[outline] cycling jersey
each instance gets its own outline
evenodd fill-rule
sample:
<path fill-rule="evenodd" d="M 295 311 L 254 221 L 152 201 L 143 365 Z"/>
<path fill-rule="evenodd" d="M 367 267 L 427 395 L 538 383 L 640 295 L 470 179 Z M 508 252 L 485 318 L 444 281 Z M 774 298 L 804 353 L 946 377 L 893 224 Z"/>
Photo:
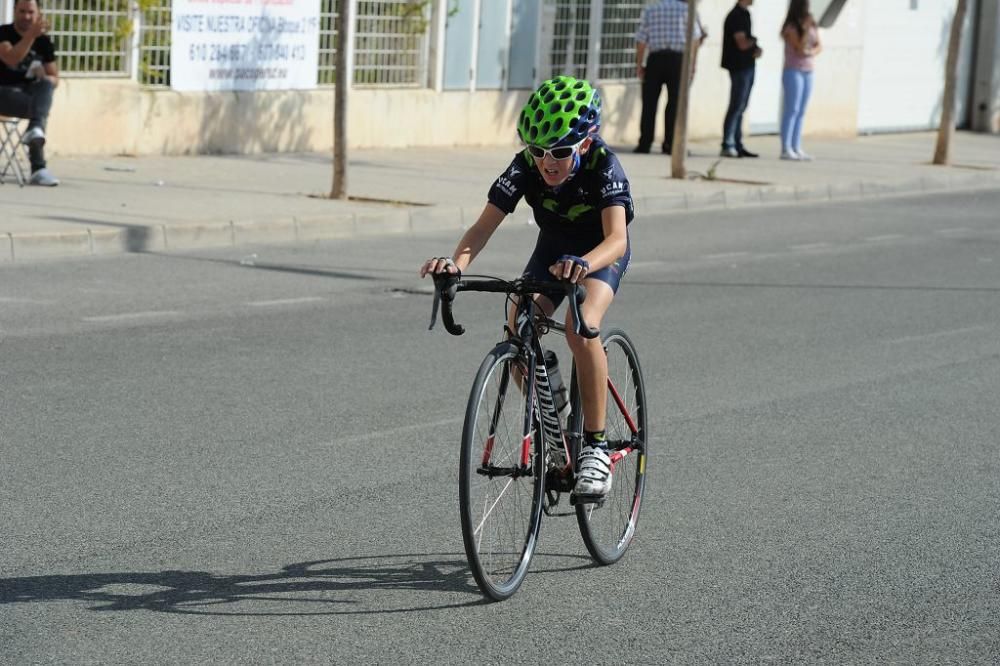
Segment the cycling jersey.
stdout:
<path fill-rule="evenodd" d="M 562 253 L 581 256 L 595 247 L 604 239 L 601 210 L 613 206 L 622 206 L 625 210 L 627 224 L 633 220 L 634 212 L 629 183 L 619 160 L 599 137 L 595 137 L 587 153 L 580 156 L 580 163 L 575 173 L 558 187 L 550 187 L 545 183 L 532 158 L 524 151 L 517 154 L 505 172 L 498 177 L 489 190 L 488 201 L 507 214 L 512 213 L 522 196 L 531 208 L 540 231 L 539 240 L 562 248 Z"/>

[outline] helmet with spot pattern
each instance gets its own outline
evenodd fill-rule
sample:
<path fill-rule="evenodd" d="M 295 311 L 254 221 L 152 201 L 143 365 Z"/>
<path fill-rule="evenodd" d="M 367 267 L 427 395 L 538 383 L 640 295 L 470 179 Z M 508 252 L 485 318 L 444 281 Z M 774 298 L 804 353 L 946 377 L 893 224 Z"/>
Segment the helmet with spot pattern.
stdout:
<path fill-rule="evenodd" d="M 518 119 L 518 133 L 524 143 L 548 148 L 575 145 L 600 127 L 601 96 L 587 81 L 567 76 L 558 76 L 541 84 L 524 106 Z"/>

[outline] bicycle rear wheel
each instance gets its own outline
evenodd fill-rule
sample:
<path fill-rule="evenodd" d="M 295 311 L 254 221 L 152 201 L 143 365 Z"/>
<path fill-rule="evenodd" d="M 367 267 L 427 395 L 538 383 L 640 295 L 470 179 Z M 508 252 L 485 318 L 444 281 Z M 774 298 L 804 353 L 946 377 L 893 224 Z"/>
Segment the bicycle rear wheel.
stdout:
<path fill-rule="evenodd" d="M 646 460 L 648 453 L 647 408 L 643 377 L 634 345 L 625 333 L 616 329 L 608 329 L 602 337 L 608 358 L 608 379 L 606 417 L 606 433 L 613 459 L 616 451 L 623 455 L 614 465 L 612 487 L 606 500 L 599 504 L 578 504 L 575 509 L 584 544 L 596 562 L 605 565 L 615 563 L 623 556 L 634 536 L 645 486 Z M 574 390 L 573 409 L 573 432 L 582 432 L 582 401 L 579 390 Z M 574 389 L 576 389 L 576 375 L 574 367 Z"/>
<path fill-rule="evenodd" d="M 460 506 L 464 544 L 470 568 L 482 592 L 496 601 L 511 597 L 523 581 L 536 546 L 540 526 L 544 487 L 543 441 L 540 434 L 534 431 L 526 453 L 524 447 L 527 400 L 515 377 L 530 377 L 517 347 L 509 343 L 501 343 L 485 358 L 477 374 L 469 399 L 463 432 L 460 466 Z"/>

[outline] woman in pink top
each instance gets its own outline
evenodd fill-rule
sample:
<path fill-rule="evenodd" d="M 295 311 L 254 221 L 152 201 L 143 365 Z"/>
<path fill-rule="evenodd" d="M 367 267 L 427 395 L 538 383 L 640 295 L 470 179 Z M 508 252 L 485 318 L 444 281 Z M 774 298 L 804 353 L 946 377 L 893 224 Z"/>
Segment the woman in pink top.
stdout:
<path fill-rule="evenodd" d="M 803 120 L 813 84 L 813 60 L 822 49 L 817 24 L 810 12 L 808 0 L 791 0 L 781 34 L 785 44 L 785 54 L 783 76 L 783 108 L 781 124 L 782 159 L 795 160 L 808 160 L 813 159 L 801 147 Z"/>

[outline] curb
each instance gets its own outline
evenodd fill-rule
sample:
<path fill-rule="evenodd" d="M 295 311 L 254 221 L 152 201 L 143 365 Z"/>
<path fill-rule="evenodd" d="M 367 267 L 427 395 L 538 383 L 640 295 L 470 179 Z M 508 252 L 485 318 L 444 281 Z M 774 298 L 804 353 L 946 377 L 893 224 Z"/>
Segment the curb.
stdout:
<path fill-rule="evenodd" d="M 290 243 L 464 229 L 471 225 L 480 213 L 480 207 L 431 206 L 380 212 L 346 213 L 307 217 L 290 217 L 265 221 L 241 220 L 170 225 L 133 225 L 115 229 L 103 227 L 63 232 L 14 232 L 0 235 L 0 265 L 39 260 L 150 252 L 166 252 L 185 249 L 234 247 L 253 244 Z M 723 189 L 636 197 L 636 209 L 659 212 L 724 210 L 750 207 L 888 198 L 907 195 L 978 189 L 1000 186 L 1000 171 L 986 171 L 970 175 L 948 174 L 921 177 L 895 182 L 850 181 L 845 183 L 796 186 L 762 186 L 743 190 Z"/>

